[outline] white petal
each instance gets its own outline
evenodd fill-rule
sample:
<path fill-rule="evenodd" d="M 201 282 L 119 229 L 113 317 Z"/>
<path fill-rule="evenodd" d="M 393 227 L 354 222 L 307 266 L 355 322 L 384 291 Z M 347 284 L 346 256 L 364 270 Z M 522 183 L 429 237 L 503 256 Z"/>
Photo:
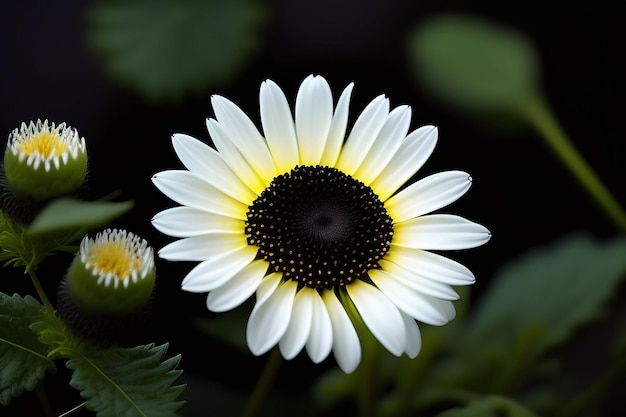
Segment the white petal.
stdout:
<path fill-rule="evenodd" d="M 426 214 L 446 206 L 455 201 L 465 194 L 470 187 L 472 182 L 471 176 L 465 172 L 459 171 L 447 171 L 428 176 L 413 184 L 392 197 L 385 202 L 385 206 L 388 211 L 395 222 L 400 222 Z"/>
<path fill-rule="evenodd" d="M 418 355 L 421 349 L 422 343 L 421 334 L 418 326 L 414 319 L 407 315 L 402 312 L 402 316 L 404 321 L 407 338 L 405 352 L 409 358 L 413 359 Z"/>
<path fill-rule="evenodd" d="M 281 89 L 272 80 L 267 80 L 261 84 L 260 93 L 260 114 L 264 133 L 278 173 L 283 173 L 288 171 L 299 164 L 298 147 L 292 114 L 287 100 Z"/>
<path fill-rule="evenodd" d="M 442 214 L 434 214 L 419 217 L 396 224 L 392 241 L 392 245 L 402 246 L 427 250 L 447 250 L 466 249 L 479 246 L 487 242 L 492 234 L 483 226 L 456 215 Z"/>
<path fill-rule="evenodd" d="M 220 124 L 215 119 L 207 119 L 206 124 L 210 135 L 217 149 L 222 157 L 238 178 L 258 195 L 266 188 L 267 184 L 254 170 L 247 161 L 228 136 Z"/>
<path fill-rule="evenodd" d="M 382 260 L 378 263 L 383 270 L 408 287 L 429 296 L 445 300 L 455 300 L 459 299 L 458 294 L 453 290 L 451 286 L 438 280 L 431 280 L 420 275 L 419 271 L 406 268 L 403 266 L 384 260 Z"/>
<path fill-rule="evenodd" d="M 305 165 L 317 165 L 319 164 L 323 154 L 333 115 L 333 103 L 331 91 L 329 85 L 323 77 L 311 75 L 305 79 L 300 88 L 297 95 L 295 109 L 295 120 L 300 160 L 300 164 Z"/>
<path fill-rule="evenodd" d="M 207 298 L 207 307 L 210 311 L 217 312 L 222 312 L 230 310 L 240 305 L 252 295 L 258 287 L 262 280 L 267 270 L 268 265 L 266 261 L 262 260 L 257 260 L 249 264 L 239 271 L 223 285 L 210 292 Z"/>
<path fill-rule="evenodd" d="M 245 226 L 242 220 L 220 215 L 195 208 L 183 206 L 178 206 L 161 211 L 152 218 L 152 225 L 161 232 L 170 236 L 177 237 L 186 237 L 195 236 L 212 233 L 240 233 L 244 230 Z"/>
<path fill-rule="evenodd" d="M 207 235 L 195 236 L 178 240 L 168 244 L 161 249 L 157 254 L 162 258 L 171 261 L 202 261 L 219 255 L 225 253 L 248 246 L 246 239 L 244 234 L 220 233 Z"/>
<path fill-rule="evenodd" d="M 182 134 L 175 134 L 172 138 L 172 142 L 176 153 L 181 161 L 188 170 L 196 174 L 206 181 L 226 194 L 246 204 L 250 204 L 256 196 L 231 170 L 217 151 L 198 140 L 190 136 Z"/>
<path fill-rule="evenodd" d="M 273 160 L 265 140 L 260 134 L 252 122 L 244 112 L 237 106 L 226 98 L 219 96 L 212 96 L 211 100 L 217 120 L 222 127 L 228 138 L 233 141 L 238 150 L 248 163 L 262 179 L 269 183 L 276 175 L 276 171 Z"/>
<path fill-rule="evenodd" d="M 291 319 L 283 337 L 280 340 L 279 345 L 280 351 L 284 358 L 289 360 L 295 357 L 302 349 L 305 345 L 311 331 L 313 294 L 314 290 L 308 288 L 304 288 L 297 292 L 295 297 Z"/>
<path fill-rule="evenodd" d="M 331 123 L 323 154 L 320 163 L 323 166 L 335 166 L 342 147 L 344 142 L 348 119 L 350 99 L 354 84 L 350 83 L 343 91 L 338 101 Z"/>
<path fill-rule="evenodd" d="M 266 298 L 270 296 L 278 287 L 282 279 L 282 273 L 271 273 L 264 277 L 262 281 L 259 285 L 256 292 L 256 303 L 258 304 L 263 303 Z"/>
<path fill-rule="evenodd" d="M 354 176 L 367 185 L 371 183 L 385 167 L 389 162 L 400 146 L 408 131 L 411 118 L 411 108 L 408 106 L 400 106 L 392 111 L 388 116 L 373 145 Z"/>
<path fill-rule="evenodd" d="M 174 201 L 182 205 L 197 208 L 235 218 L 245 220 L 248 207 L 244 204 L 225 194 L 190 171 L 171 170 L 158 173 L 153 176 L 152 180 L 156 187 L 164 194 Z"/>
<path fill-rule="evenodd" d="M 442 325 L 448 322 L 448 307 L 443 307 L 445 302 L 451 304 L 451 302 L 446 300 L 439 300 L 413 290 L 401 282 L 392 275 L 382 270 L 370 270 L 369 275 L 372 280 L 380 290 L 384 294 L 402 311 L 415 319 L 427 324 L 434 325 Z"/>
<path fill-rule="evenodd" d="M 255 355 L 260 355 L 266 352 L 278 343 L 284 334 L 289 324 L 292 312 L 297 286 L 295 282 L 290 280 L 285 282 L 281 285 L 268 297 L 261 303 L 257 302 L 251 313 L 248 323 L 246 333 L 247 341 L 251 352 Z"/>
<path fill-rule="evenodd" d="M 318 363 L 325 359 L 329 354 L 332 348 L 333 342 L 333 331 L 330 317 L 325 305 L 317 291 L 311 290 L 313 294 L 312 307 L 312 322 L 310 334 L 306 344 L 306 349 L 309 356 L 314 363 Z"/>
<path fill-rule="evenodd" d="M 338 365 L 342 371 L 348 374 L 352 373 L 360 363 L 361 357 L 361 348 L 357 333 L 345 310 L 335 295 L 332 291 L 325 291 L 322 296 L 325 305 L 331 319 L 333 338 L 332 344 L 333 354 Z"/>
<path fill-rule="evenodd" d="M 342 149 L 337 162 L 336 168 L 347 174 L 352 175 L 357 170 L 371 148 L 389 113 L 389 100 L 382 95 L 376 98 L 366 107 L 358 118 Z"/>
<path fill-rule="evenodd" d="M 383 170 L 369 187 L 372 187 L 381 200 L 384 201 L 393 194 L 419 170 L 430 156 L 437 142 L 438 132 L 436 126 L 423 126 L 409 134 L 403 141 L 398 150 Z"/>
<path fill-rule="evenodd" d="M 192 269 L 182 281 L 182 289 L 189 292 L 193 292 L 197 293 L 208 292 L 217 288 L 225 283 L 241 270 L 253 261 L 259 249 L 247 246 L 242 248 L 211 258 L 200 263 Z"/>
<path fill-rule="evenodd" d="M 403 267 L 426 279 L 437 281 L 450 285 L 468 285 L 475 283 L 475 278 L 472 272 L 465 266 L 453 260 L 437 254 L 419 249 L 410 248 L 398 246 L 391 246 L 385 255 L 385 259 Z"/>
<path fill-rule="evenodd" d="M 373 334 L 385 348 L 398 357 L 403 353 L 406 341 L 406 335 L 404 329 L 404 324 L 399 310 L 387 296 L 374 286 L 361 281 L 357 281 L 346 286 L 347 291 L 364 322 Z"/>

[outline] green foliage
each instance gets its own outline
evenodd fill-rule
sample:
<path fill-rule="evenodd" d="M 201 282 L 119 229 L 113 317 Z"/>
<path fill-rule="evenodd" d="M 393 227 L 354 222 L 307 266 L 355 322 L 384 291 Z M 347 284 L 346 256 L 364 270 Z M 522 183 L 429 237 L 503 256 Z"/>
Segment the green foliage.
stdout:
<path fill-rule="evenodd" d="M 104 68 L 111 77 L 133 89 L 147 99 L 155 101 L 176 100 L 191 92 L 203 92 L 215 85 L 229 81 L 246 66 L 259 46 L 260 33 L 265 23 L 267 14 L 263 3 L 252 0 L 192 0 L 177 2 L 163 0 L 99 1 L 90 14 L 89 38 L 91 46 L 101 59 Z"/>
<path fill-rule="evenodd" d="M 497 396 L 486 396 L 469 403 L 466 407 L 454 408 L 446 411 L 437 415 L 437 417 L 537 417 L 537 415 L 524 407 L 508 398 Z"/>
<path fill-rule="evenodd" d="M 466 406 L 449 410 L 440 416 L 534 416 L 520 404 L 553 414 L 555 406 L 564 401 L 555 390 L 553 377 L 564 370 L 554 353 L 566 343 L 570 345 L 576 342 L 576 332 L 583 326 L 601 318 L 626 272 L 626 236 L 600 243 L 586 234 L 576 234 L 562 239 L 546 247 L 539 247 L 513 261 L 496 275 L 487 291 L 472 309 L 472 314 L 457 317 L 454 322 L 442 328 L 422 326 L 423 346 L 419 356 L 413 360 L 385 355 L 377 363 L 376 382 L 387 394 L 377 403 L 379 415 L 392 416 L 410 410 L 418 415 L 431 415 L 433 409 L 445 409 L 462 403 Z M 347 398 L 356 397 L 361 387 L 358 377 L 360 367 L 352 376 L 331 371 L 318 380 L 315 393 L 327 408 L 333 408 Z M 521 402 L 515 402 L 507 396 L 515 398 Z"/>
<path fill-rule="evenodd" d="M 75 230 L 65 230 L 33 237 L 28 235 L 26 226 L 12 221 L 3 215 L 0 210 L 0 262 L 4 262 L 4 266 L 24 267 L 28 270 L 33 269 L 47 257 L 56 251 L 63 250 L 70 244 L 76 240 L 78 236 Z"/>
<path fill-rule="evenodd" d="M 32 326 L 38 334 L 41 341 L 49 346 L 50 350 L 49 356 L 56 358 L 67 358 L 67 368 L 73 370 L 70 385 L 80 391 L 81 396 L 86 400 L 86 408 L 96 413 L 97 417 L 107 417 L 154 416 L 159 417 L 174 416 L 176 412 L 185 402 L 176 399 L 185 388 L 183 385 L 171 386 L 183 371 L 175 369 L 180 360 L 180 355 L 162 361 L 167 349 L 167 344 L 156 346 L 152 344 L 129 348 L 116 346 L 104 349 L 75 337 L 67 328 L 63 322 L 55 316 L 48 315 Z"/>
<path fill-rule="evenodd" d="M 54 372 L 56 368 L 52 360 L 47 358 L 48 346 L 39 341 L 36 334 L 29 328 L 31 324 L 45 313 L 44 307 L 31 296 L 22 297 L 16 294 L 12 296 L 0 293 L 0 404 L 6 406 L 12 398 L 21 395 L 24 390 L 32 390 L 35 386 L 44 376 L 46 371 Z"/>
<path fill-rule="evenodd" d="M 468 338 L 475 346 L 488 340 L 490 345 L 499 344 L 504 347 L 510 347 L 511 342 L 510 335 L 528 335 L 535 332 L 541 333 L 532 347 L 538 351 L 542 352 L 570 338 L 579 326 L 601 316 L 607 301 L 614 292 L 626 272 L 626 237 L 607 242 L 598 242 L 585 235 L 573 235 L 547 248 L 534 250 L 502 270 L 498 275 L 473 316 L 468 328 Z"/>
<path fill-rule="evenodd" d="M 97 201 L 86 201 L 70 198 L 60 198 L 51 202 L 40 212 L 27 229 L 29 235 L 36 235 L 47 234 L 60 231 L 76 229 L 90 230 L 105 225 L 128 211 L 133 207 L 133 202 L 129 201 L 121 202 Z"/>
<path fill-rule="evenodd" d="M 539 66 L 537 54 L 532 45 L 522 34 L 508 28 L 474 17 L 463 15 L 451 14 L 439 16 L 423 22 L 409 37 L 409 60 L 413 67 L 420 85 L 438 99 L 449 105 L 469 112 L 510 110 L 525 100 L 529 92 L 535 90 L 539 75 Z"/>
<path fill-rule="evenodd" d="M 100 417 L 120 417 L 143 416 L 157 417 L 174 416 L 176 412 L 185 402 L 176 400 L 185 386 L 170 386 L 179 376 L 181 371 L 175 369 L 179 362 L 180 355 L 161 361 L 167 350 L 167 344 L 155 346 L 151 344 L 129 348 L 117 348 L 100 357 L 96 356 L 87 357 L 79 352 L 74 352 L 67 364 L 68 368 L 74 370 L 70 383 L 71 386 L 80 391 L 82 397 L 86 399 L 86 407 Z"/>

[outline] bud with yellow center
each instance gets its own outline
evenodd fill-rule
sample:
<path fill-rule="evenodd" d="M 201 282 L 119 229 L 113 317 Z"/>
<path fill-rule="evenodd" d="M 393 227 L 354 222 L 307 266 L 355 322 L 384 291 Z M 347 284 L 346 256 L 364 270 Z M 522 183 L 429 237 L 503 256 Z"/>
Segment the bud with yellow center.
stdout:
<path fill-rule="evenodd" d="M 84 138 L 80 138 L 77 131 L 63 123 L 57 125 L 39 120 L 29 124 L 23 123 L 19 129 L 15 129 L 9 136 L 4 158 L 4 170 L 10 191 L 18 197 L 24 197 L 39 201 L 44 201 L 59 196 L 73 193 L 82 185 L 86 177 L 87 169 L 87 156 Z"/>
<path fill-rule="evenodd" d="M 149 302 L 153 290 L 156 273 L 153 250 L 143 239 L 127 231 L 115 229 L 108 229 L 96 235 L 95 240 L 85 236 L 81 243 L 79 251 L 68 270 L 67 283 L 70 295 L 74 301 L 80 308 L 89 313 L 115 315 L 122 315 L 140 310 Z"/>
<path fill-rule="evenodd" d="M 96 235 L 95 239 L 85 236 L 65 278 L 61 283 L 58 292 L 58 314 L 76 335 L 100 344 L 123 343 L 123 339 L 134 336 L 135 328 L 144 321 L 152 296 L 156 274 L 153 249 L 143 239 L 127 231 L 116 229 L 108 229 Z"/>

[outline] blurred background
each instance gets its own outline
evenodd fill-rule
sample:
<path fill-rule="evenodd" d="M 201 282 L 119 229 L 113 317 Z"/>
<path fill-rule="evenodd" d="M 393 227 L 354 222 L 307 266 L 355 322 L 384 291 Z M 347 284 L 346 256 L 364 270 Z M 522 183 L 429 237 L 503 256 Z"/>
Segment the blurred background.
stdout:
<path fill-rule="evenodd" d="M 568 135 L 622 205 L 626 205 L 626 148 L 621 123 L 623 119 L 623 26 L 609 2 L 568 2 L 566 6 L 540 2 L 368 0 L 329 1 L 258 0 L 165 2 L 161 1 L 46 1 L 3 2 L 0 37 L 0 133 L 6 138 L 19 124 L 40 118 L 76 127 L 87 143 L 90 160 L 90 197 L 97 199 L 119 190 L 116 200 L 134 200 L 134 209 L 111 225 L 139 234 L 157 249 L 172 240 L 150 227 L 151 216 L 172 204 L 151 185 L 150 177 L 158 171 L 181 168 L 171 147 L 170 136 L 177 131 L 209 141 L 204 119 L 213 115 L 208 98 L 213 94 L 223 95 L 236 103 L 257 123 L 259 83 L 270 77 L 280 85 L 293 105 L 299 83 L 312 72 L 326 77 L 336 97 L 349 82 L 355 83 L 350 116 L 351 122 L 372 98 L 384 92 L 395 106 L 408 103 L 413 109 L 412 130 L 424 124 L 437 124 L 440 136 L 436 150 L 418 176 L 455 168 L 468 171 L 475 180 L 471 192 L 446 210 L 488 226 L 494 238 L 482 248 L 450 254 L 476 273 L 471 302 L 478 303 L 492 276 L 506 263 L 527 250 L 581 229 L 600 239 L 615 237 L 618 232 L 531 129 L 496 129 L 439 101 L 420 82 L 411 57 L 409 41 L 415 30 L 442 13 L 462 13 L 477 16 L 520 32 L 534 45 L 541 65 L 540 86 Z M 179 283 L 193 264 L 159 262 L 153 317 L 144 330 L 144 342 L 170 342 L 170 354 L 181 353 L 185 377 L 198 377 L 245 394 L 251 389 L 266 359 L 239 352 L 207 336 L 194 325 L 194 318 L 211 318 L 204 305 L 205 295 L 181 292 Z M 286 392 L 299 390 L 294 378 L 306 384 L 334 364 L 332 357 L 321 365 L 313 366 L 304 354 L 283 365 L 277 385 Z M 60 365 L 59 374 L 46 379 L 52 406 L 59 412 L 80 403 L 79 394 L 67 387 L 67 375 Z M 41 280 L 52 295 L 71 257 L 61 255 L 51 260 Z M 2 292 L 33 293 L 28 280 L 18 271 L 2 269 Z M 17 416 L 33 402 L 34 394 L 26 394 L 1 411 L 1 415 Z M 610 406 L 620 406 L 616 388 Z M 244 322 L 238 332 L 244 336 Z"/>

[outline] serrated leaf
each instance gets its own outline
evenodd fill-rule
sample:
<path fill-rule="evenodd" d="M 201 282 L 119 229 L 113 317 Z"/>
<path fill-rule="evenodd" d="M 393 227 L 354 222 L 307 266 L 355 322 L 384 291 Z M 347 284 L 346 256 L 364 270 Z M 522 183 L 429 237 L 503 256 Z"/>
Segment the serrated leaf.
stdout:
<path fill-rule="evenodd" d="M 267 14 L 264 3 L 253 0 L 190 0 L 182 2 L 172 2 L 164 0 L 98 1 L 90 14 L 89 41 L 94 50 L 100 57 L 104 67 L 110 76 L 134 90 L 150 100 L 177 99 L 190 92 L 205 91 L 217 84 L 230 81 L 250 60 L 259 45 L 260 31 L 264 25 Z"/>
<path fill-rule="evenodd" d="M 410 34 L 408 55 L 419 83 L 423 88 L 445 103 L 465 111 L 494 111 L 511 110 L 520 104 L 526 97 L 529 91 L 533 91 L 537 87 L 539 76 L 539 61 L 534 47 L 524 35 L 511 28 L 469 15 L 455 14 L 444 14 L 423 22 Z"/>
<path fill-rule="evenodd" d="M 21 395 L 24 390 L 32 390 L 35 386 L 44 376 L 47 371 L 54 372 L 56 368 L 52 360 L 47 358 L 48 346 L 39 341 L 36 334 L 30 328 L 31 324 L 41 319 L 45 313 L 45 309 L 40 303 L 30 296 L 22 297 L 16 294 L 12 296 L 0 293 L 0 404 L 6 406 L 12 398 Z"/>
<path fill-rule="evenodd" d="M 510 343 L 512 338 L 533 328 L 545 330 L 532 346 L 537 351 L 543 351 L 567 339 L 575 329 L 600 315 L 605 304 L 626 273 L 626 238 L 622 237 L 605 243 L 596 241 L 586 235 L 575 235 L 566 238 L 548 247 L 536 249 L 504 268 L 496 277 L 467 328 L 470 341 L 478 345 L 488 342 L 492 345 L 499 342 Z"/>
<path fill-rule="evenodd" d="M 77 351 L 69 354 L 71 358 L 67 363 L 67 367 L 74 371 L 69 384 L 80 392 L 81 396 L 86 400 L 86 408 L 95 413 L 99 417 L 163 417 L 174 416 L 176 411 L 185 403 L 177 399 L 184 388 L 184 385 L 170 386 L 178 378 L 182 371 L 175 369 L 179 362 L 180 355 L 161 361 L 167 350 L 167 344 L 156 346 L 151 344 L 129 348 L 114 348 L 99 357 L 91 355 L 88 357 Z"/>
<path fill-rule="evenodd" d="M 71 229 L 93 229 L 105 225 L 130 210 L 133 205 L 132 201 L 119 202 L 99 201 L 86 201 L 70 198 L 59 198 L 50 203 L 38 214 L 29 227 L 27 231 L 29 235 L 37 235 Z"/>

